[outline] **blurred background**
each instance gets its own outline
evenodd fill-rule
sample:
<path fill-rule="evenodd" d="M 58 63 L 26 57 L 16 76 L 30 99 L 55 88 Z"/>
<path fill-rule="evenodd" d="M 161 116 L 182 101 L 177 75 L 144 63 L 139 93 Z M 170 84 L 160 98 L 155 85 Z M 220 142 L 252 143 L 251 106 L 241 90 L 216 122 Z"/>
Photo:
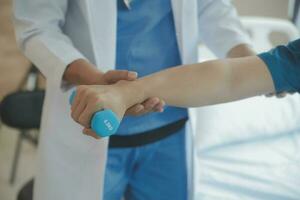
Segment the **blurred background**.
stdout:
<path fill-rule="evenodd" d="M 36 130 L 24 133 L 18 129 L 11 128 L 0 122 L 0 200 L 15 200 L 20 189 L 33 177 L 34 171 L 36 151 L 36 135 L 39 133 Z M 43 78 L 38 74 L 37 81 L 35 76 L 34 81 L 30 80 L 35 73 L 34 71 L 30 71 L 31 67 L 30 63 L 18 50 L 14 37 L 14 32 L 11 20 L 11 0 L 0 0 L 0 89 L 0 102 L 7 95 L 18 90 L 25 88 L 35 89 L 33 87 L 43 88 L 44 82 Z M 295 8 L 294 10 L 295 1 L 281 0 L 234 0 L 233 2 L 236 6 L 241 16 L 255 16 L 279 19 L 290 21 L 293 19 Z M 282 35 L 278 35 L 273 37 L 273 42 L 279 44 L 287 41 L 289 37 Z M 207 176 L 207 174 L 196 173 L 197 177 L 195 185 L 205 182 L 201 177 Z M 203 165 L 207 165 L 206 161 L 200 159 L 198 163 L 196 160 L 195 167 L 200 169 L 201 161 Z M 208 52 L 202 54 L 202 59 L 209 59 L 212 55 Z M 201 199 L 202 190 L 195 191 L 196 199 Z M 203 154 L 203 149 L 199 149 L 199 153 L 205 156 L 207 151 Z M 251 20 L 244 22 L 251 26 Z M 204 145 L 211 144 L 212 139 Z M 211 188 L 202 187 L 209 191 Z M 24 139 L 24 134 L 29 136 Z M 213 176 L 213 172 L 208 175 Z M 299 161 L 297 156 L 297 162 Z"/>

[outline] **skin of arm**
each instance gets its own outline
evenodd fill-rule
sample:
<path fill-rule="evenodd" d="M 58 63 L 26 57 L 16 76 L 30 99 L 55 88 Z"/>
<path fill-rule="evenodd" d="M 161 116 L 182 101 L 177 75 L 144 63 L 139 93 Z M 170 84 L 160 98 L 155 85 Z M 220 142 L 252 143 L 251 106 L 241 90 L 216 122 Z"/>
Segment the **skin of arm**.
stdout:
<path fill-rule="evenodd" d="M 169 105 L 181 107 L 196 107 L 216 104 L 228 102 L 273 92 L 275 91 L 272 78 L 268 69 L 264 62 L 256 56 L 241 58 L 218 60 L 172 68 L 154 74 L 134 81 L 121 81 L 114 85 L 102 86 L 78 86 L 77 93 L 72 108 L 72 112 L 76 112 L 79 104 L 86 108 L 79 117 L 74 119 L 85 127 L 89 127 L 89 123 L 92 116 L 95 112 L 105 108 L 113 111 L 122 119 L 127 108 L 146 99 L 154 96 L 164 100 Z M 83 133 L 94 136 L 90 129 L 86 128 Z"/>
<path fill-rule="evenodd" d="M 241 44 L 234 47 L 228 52 L 227 57 L 228 58 L 234 58 L 250 56 L 255 56 L 256 54 L 255 52 L 249 45 L 245 44 Z M 282 98 L 284 97 L 289 93 L 283 92 L 279 93 L 272 93 L 266 94 L 266 97 L 272 97 L 276 96 L 278 98 Z"/>
<path fill-rule="evenodd" d="M 275 90 L 273 84 L 272 78 L 265 63 L 259 58 L 255 56 L 250 57 L 219 60 L 204 62 L 204 63 L 188 65 L 184 67 L 179 67 L 167 70 L 138 80 L 132 83 L 136 87 L 135 91 L 140 91 L 142 97 L 141 99 L 155 95 L 165 100 L 167 104 L 182 107 L 195 107 L 214 104 L 223 103 L 272 92 Z M 127 92 L 125 102 L 130 103 L 134 102 L 133 98 Z"/>

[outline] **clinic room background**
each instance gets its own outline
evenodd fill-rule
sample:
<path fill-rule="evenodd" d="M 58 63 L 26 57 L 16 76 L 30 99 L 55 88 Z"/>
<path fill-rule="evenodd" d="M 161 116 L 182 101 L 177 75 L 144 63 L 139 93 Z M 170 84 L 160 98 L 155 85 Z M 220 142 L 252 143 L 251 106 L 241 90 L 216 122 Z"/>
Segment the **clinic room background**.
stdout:
<path fill-rule="evenodd" d="M 191 109 L 194 148 L 190 150 L 192 156 L 189 163 L 193 169 L 193 174 L 189 174 L 193 179 L 190 183 L 190 199 L 203 200 L 225 199 L 234 200 L 240 199 L 251 200 L 300 200 L 300 98 L 298 94 L 282 97 L 256 97 L 228 104 Z M 23 98 L 22 91 L 30 91 L 34 96 L 29 98 L 37 100 L 34 104 L 37 107 L 41 107 L 39 99 L 44 97 L 39 91 L 44 89 L 45 81 L 42 75 L 31 64 L 18 49 L 15 41 L 14 30 L 11 20 L 12 0 L 0 0 L 0 140 L 0 200 L 32 200 L 32 182 L 35 172 L 39 135 L 38 124 L 41 120 L 35 116 L 41 109 L 35 109 L 30 119 L 22 119 L 22 114 L 10 113 L 15 111 L 18 100 Z M 300 1 L 296 0 L 233 0 L 243 23 L 253 42 L 253 48 L 258 52 L 264 51 L 280 44 L 284 44 L 299 37 L 300 19 L 297 14 L 300 7 Z M 199 47 L 199 62 L 215 58 L 215 56 L 200 42 Z M 25 112 L 30 112 L 30 108 L 26 107 Z M 24 104 L 32 104 L 25 99 Z M 9 100 L 8 95 L 12 95 Z"/>

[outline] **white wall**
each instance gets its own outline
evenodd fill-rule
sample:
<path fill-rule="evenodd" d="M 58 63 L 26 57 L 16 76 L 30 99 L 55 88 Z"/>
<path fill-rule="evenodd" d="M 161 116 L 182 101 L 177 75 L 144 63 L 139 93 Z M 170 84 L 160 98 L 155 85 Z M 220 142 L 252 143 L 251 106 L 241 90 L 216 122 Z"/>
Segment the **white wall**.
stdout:
<path fill-rule="evenodd" d="M 270 17 L 276 17 L 288 19 L 288 8 L 289 0 L 232 0 L 233 2 L 236 6 L 241 16 L 242 15 L 249 15 L 253 16 L 254 15 Z"/>

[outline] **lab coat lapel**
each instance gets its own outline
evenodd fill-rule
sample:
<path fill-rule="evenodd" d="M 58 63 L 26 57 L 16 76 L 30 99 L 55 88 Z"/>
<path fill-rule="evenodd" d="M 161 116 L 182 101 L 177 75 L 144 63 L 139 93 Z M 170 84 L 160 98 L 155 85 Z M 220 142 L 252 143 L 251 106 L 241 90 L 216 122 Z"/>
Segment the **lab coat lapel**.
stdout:
<path fill-rule="evenodd" d="M 189 53 L 192 51 L 188 49 L 190 48 L 194 50 L 194 48 L 188 46 L 189 44 L 189 40 L 188 42 L 189 36 L 190 36 L 189 31 L 193 30 L 188 26 L 189 23 L 193 23 L 192 25 L 196 25 L 192 21 L 188 21 L 191 19 L 188 13 L 184 12 L 191 9 L 196 9 L 196 1 L 184 0 L 172 0 L 172 6 L 174 18 L 176 33 L 177 41 L 179 48 L 181 59 L 183 63 L 187 63 L 192 62 L 188 59 L 190 59 Z M 193 135 L 190 129 L 188 131 L 187 129 L 186 140 L 186 147 L 188 175 L 188 199 L 193 199 L 194 184 L 193 183 L 193 172 L 194 174 L 193 165 L 193 156 L 194 152 L 193 143 Z M 195 22 L 197 18 L 197 15 L 195 15 L 195 20 L 194 18 Z M 190 8 L 194 6 L 195 6 L 194 8 Z M 192 28 L 196 28 L 197 27 L 192 27 Z M 193 10 L 191 11 L 195 11 L 197 10 Z M 189 1 L 188 3 L 186 2 Z"/>
<path fill-rule="evenodd" d="M 181 58 L 183 63 L 187 63 L 188 61 L 188 57 L 190 57 L 186 54 L 189 52 L 188 49 L 188 42 L 192 39 L 189 36 L 190 28 L 193 18 L 190 18 L 190 13 L 187 12 L 195 1 L 193 0 L 194 1 L 189 0 L 189 2 L 186 1 L 188 0 L 172 0 L 172 6 L 174 18 L 176 32 L 177 40 L 180 52 Z"/>
<path fill-rule="evenodd" d="M 102 71 L 107 71 L 115 68 L 115 60 L 116 38 L 116 34 L 117 12 L 117 5 L 115 0 L 86 0 L 85 2 L 87 11 L 87 15 L 90 27 L 91 33 L 91 37 L 95 59 L 96 64 L 98 68 Z"/>
<path fill-rule="evenodd" d="M 182 32 L 182 16 L 183 10 L 182 6 L 183 4 L 183 0 L 171 0 L 172 6 L 173 15 L 174 19 L 176 33 L 177 41 L 178 44 L 181 57 L 182 59 L 183 55 Z"/>
<path fill-rule="evenodd" d="M 192 63 L 197 61 L 197 55 L 198 29 L 198 25 L 197 0 L 172 0 L 172 6 L 174 18 L 176 32 L 177 40 L 181 56 L 182 62 L 186 64 Z"/>

